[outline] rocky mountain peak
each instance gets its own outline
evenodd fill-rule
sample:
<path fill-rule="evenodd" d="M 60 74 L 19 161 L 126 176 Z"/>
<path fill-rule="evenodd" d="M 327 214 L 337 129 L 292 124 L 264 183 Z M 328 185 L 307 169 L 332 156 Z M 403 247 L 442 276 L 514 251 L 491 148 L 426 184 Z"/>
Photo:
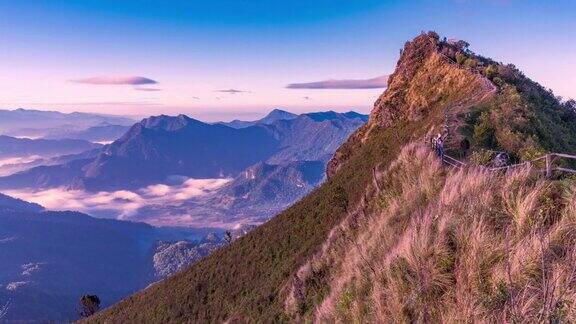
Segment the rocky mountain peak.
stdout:
<path fill-rule="evenodd" d="M 485 77 L 455 62 L 457 53 L 464 53 L 468 44 L 464 42 L 450 42 L 443 40 L 434 32 L 429 32 L 421 34 L 405 44 L 403 48 L 394 73 L 390 76 L 387 89 L 378 99 L 371 114 L 370 123 L 385 127 L 397 120 L 404 118 L 415 120 L 421 119 L 423 115 L 433 107 L 439 104 L 447 104 L 475 96 L 479 92 L 488 90 Z"/>
<path fill-rule="evenodd" d="M 158 130 L 159 129 L 171 132 L 172 131 L 176 131 L 183 128 L 187 127 L 191 123 L 195 121 L 194 119 L 190 118 L 185 115 L 181 114 L 177 116 L 169 116 L 165 115 L 155 116 L 150 117 L 143 120 L 139 123 L 145 128 Z"/>
<path fill-rule="evenodd" d="M 327 174 L 329 178 L 346 162 L 352 151 L 357 149 L 367 141 L 369 136 L 377 129 L 387 128 L 402 120 L 411 122 L 421 120 L 428 116 L 433 112 L 447 111 L 453 108 L 470 106 L 494 94 L 497 88 L 483 73 L 484 62 L 466 48 L 470 45 L 463 41 L 452 42 L 442 39 L 434 32 L 427 32 L 419 35 L 412 40 L 405 43 L 404 47 L 401 51 L 394 73 L 390 75 L 387 89 L 376 101 L 369 118 L 369 122 L 352 136 L 335 154 L 327 167 Z M 474 66 L 464 63 L 467 58 L 474 60 Z M 436 129 L 442 127 L 438 122 Z"/>

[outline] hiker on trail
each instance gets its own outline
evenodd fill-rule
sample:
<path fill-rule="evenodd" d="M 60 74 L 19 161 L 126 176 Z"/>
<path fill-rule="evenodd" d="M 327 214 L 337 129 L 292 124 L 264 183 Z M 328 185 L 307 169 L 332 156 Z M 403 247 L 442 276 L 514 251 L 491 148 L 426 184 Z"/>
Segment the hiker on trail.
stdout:
<path fill-rule="evenodd" d="M 444 148 L 442 134 L 439 133 L 439 134 L 432 139 L 432 145 L 436 153 L 439 157 L 443 157 L 444 153 Z"/>
<path fill-rule="evenodd" d="M 436 142 L 437 153 L 440 158 L 443 159 L 444 153 L 444 145 L 443 141 L 442 136 L 443 135 L 439 134 L 438 135 Z"/>

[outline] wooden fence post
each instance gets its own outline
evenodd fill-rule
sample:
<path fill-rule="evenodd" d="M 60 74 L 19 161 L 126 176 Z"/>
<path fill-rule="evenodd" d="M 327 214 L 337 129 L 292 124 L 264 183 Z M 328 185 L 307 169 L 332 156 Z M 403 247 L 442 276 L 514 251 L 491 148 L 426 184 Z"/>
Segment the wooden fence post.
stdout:
<path fill-rule="evenodd" d="M 546 177 L 549 178 L 552 176 L 552 167 L 551 154 L 546 154 L 545 161 L 546 159 Z"/>

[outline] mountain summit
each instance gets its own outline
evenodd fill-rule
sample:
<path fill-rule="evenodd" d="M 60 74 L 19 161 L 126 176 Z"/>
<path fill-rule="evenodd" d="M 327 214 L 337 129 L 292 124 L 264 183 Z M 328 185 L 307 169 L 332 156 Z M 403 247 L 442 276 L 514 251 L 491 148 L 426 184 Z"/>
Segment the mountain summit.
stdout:
<path fill-rule="evenodd" d="M 513 161 L 528 161 L 544 151 L 576 152 L 576 117 L 574 111 L 541 86 L 525 77 L 519 70 L 473 53 L 466 42 L 450 42 L 429 31 L 420 35 L 405 45 L 388 88 L 376 102 L 368 123 L 355 132 L 331 159 L 328 181 L 293 206 L 242 238 L 223 248 L 188 269 L 129 298 L 90 319 L 91 322 L 141 322 L 152 319 L 159 322 L 420 322 L 529 321 L 573 321 L 576 285 L 573 277 L 576 258 L 573 230 L 575 185 L 568 180 L 541 180 L 528 171 L 508 174 L 485 173 L 479 167 L 457 172 L 444 167 L 427 145 L 431 136 L 441 132 L 447 135 L 446 151 L 474 165 L 489 162 L 494 151 L 506 151 Z"/>
<path fill-rule="evenodd" d="M 264 117 L 258 120 L 252 121 L 245 121 L 236 119 L 230 122 L 221 122 L 220 124 L 226 125 L 233 128 L 243 128 L 259 124 L 264 125 L 269 125 L 282 120 L 288 120 L 295 119 L 298 115 L 279 109 L 274 109 Z"/>

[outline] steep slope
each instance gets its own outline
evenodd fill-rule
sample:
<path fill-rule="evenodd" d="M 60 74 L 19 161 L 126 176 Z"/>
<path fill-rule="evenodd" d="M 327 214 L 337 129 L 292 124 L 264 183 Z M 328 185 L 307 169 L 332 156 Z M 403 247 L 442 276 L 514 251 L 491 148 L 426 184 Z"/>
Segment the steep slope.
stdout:
<path fill-rule="evenodd" d="M 378 185 L 365 212 L 352 213 L 334 228 L 319 252 L 300 268 L 294 278 L 285 309 L 296 320 L 312 319 L 319 322 L 415 322 L 419 323 L 508 322 L 573 322 L 576 318 L 576 309 L 572 306 L 576 298 L 576 256 L 574 227 L 576 182 L 572 179 L 553 181 L 545 180 L 527 168 L 510 173 L 494 173 L 475 168 L 449 173 L 429 148 L 420 143 L 406 146 L 395 161 L 374 178 Z"/>
<path fill-rule="evenodd" d="M 385 167 L 393 160 L 404 144 L 424 137 L 432 127 L 439 127 L 443 119 L 443 108 L 452 103 L 490 92 L 483 77 L 460 67 L 438 54 L 439 40 L 433 35 L 421 35 L 407 45 L 398 63 L 397 71 L 391 78 L 391 87 L 386 92 L 389 96 L 407 101 L 419 102 L 428 94 L 434 94 L 419 111 L 420 114 L 400 113 L 403 106 L 387 108 L 382 100 L 378 102 L 368 125 L 361 128 L 344 146 L 332 164 L 331 178 L 323 185 L 287 210 L 231 245 L 219 250 L 182 273 L 131 297 L 91 319 L 95 322 L 109 321 L 116 322 L 180 322 L 184 321 L 203 322 L 214 322 L 232 319 L 265 322 L 288 320 L 293 316 L 283 308 L 296 272 L 314 253 L 321 249 L 331 230 L 349 213 L 362 207 L 362 202 L 371 190 L 372 169 L 376 166 Z M 330 288 L 326 285 L 330 272 L 325 269 L 308 280 L 306 284 L 313 287 L 300 308 L 304 314 L 314 309 L 314 305 Z M 381 109 L 399 110 L 388 123 L 376 117 Z M 406 92 L 404 87 L 413 86 L 414 91 Z M 400 89 L 400 82 L 407 84 Z"/>

